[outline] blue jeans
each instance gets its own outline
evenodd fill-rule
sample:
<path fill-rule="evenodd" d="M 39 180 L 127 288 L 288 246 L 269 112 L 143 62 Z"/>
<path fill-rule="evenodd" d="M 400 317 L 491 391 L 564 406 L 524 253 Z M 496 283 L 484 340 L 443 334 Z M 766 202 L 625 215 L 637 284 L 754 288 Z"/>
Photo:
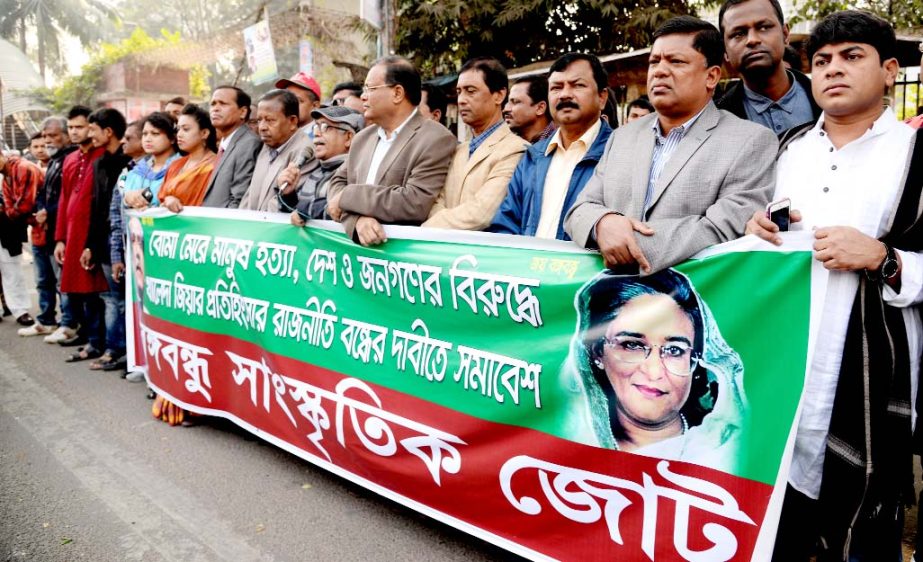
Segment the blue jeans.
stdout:
<path fill-rule="evenodd" d="M 41 325 L 52 326 L 57 324 L 56 316 L 56 308 L 58 296 L 60 297 L 62 315 L 61 324 L 70 327 L 75 327 L 68 300 L 67 295 L 60 293 L 60 265 L 54 260 L 52 244 L 42 246 L 32 246 L 32 251 L 35 271 L 40 313 L 36 319 Z"/>
<path fill-rule="evenodd" d="M 125 354 L 126 345 L 125 322 L 125 288 L 124 281 L 115 282 L 112 277 L 112 270 L 110 264 L 102 264 L 104 274 L 109 285 L 109 291 L 102 294 L 102 298 L 105 304 L 106 351 L 115 358 L 119 358 Z"/>
<path fill-rule="evenodd" d="M 87 338 L 89 347 L 102 351 L 103 345 L 105 306 L 100 293 L 69 293 L 68 297 L 74 318 L 80 325 L 79 333 L 83 334 Z"/>

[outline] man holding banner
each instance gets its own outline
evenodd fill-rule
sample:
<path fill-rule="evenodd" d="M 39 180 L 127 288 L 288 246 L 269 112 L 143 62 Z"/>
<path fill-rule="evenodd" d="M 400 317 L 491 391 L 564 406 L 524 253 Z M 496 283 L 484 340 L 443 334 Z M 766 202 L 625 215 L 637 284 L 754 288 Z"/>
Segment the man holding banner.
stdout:
<path fill-rule="evenodd" d="M 755 209 L 762 208 L 768 201 L 774 177 L 775 136 L 765 128 L 740 119 L 715 107 L 712 97 L 720 78 L 725 46 L 717 29 L 709 23 L 686 15 L 666 21 L 654 34 L 647 79 L 650 98 L 657 111 L 613 132 L 612 137 L 588 185 L 566 216 L 565 229 L 573 240 L 583 247 L 598 248 L 608 266 L 634 271 L 655 272 L 678 263 L 709 246 L 742 236 L 741 226 Z"/>
<path fill-rule="evenodd" d="M 455 138 L 447 129 L 421 116 L 417 108 L 421 98 L 421 80 L 418 72 L 408 60 L 390 55 L 378 61 L 369 71 L 363 91 L 364 115 L 367 122 L 375 123 L 378 127 L 368 127 L 356 135 L 346 160 L 333 177 L 329 189 L 328 211 L 332 218 L 342 223 L 349 237 L 365 246 L 381 244 L 386 241 L 382 223 L 390 223 L 418 225 L 427 219 L 432 206 L 443 187 L 456 146 Z"/>
<path fill-rule="evenodd" d="M 884 20 L 860 11 L 845 11 L 826 17 L 813 31 L 807 46 L 812 65 L 813 95 L 824 112 L 817 122 L 794 129 L 784 139 L 779 160 L 775 199 L 791 198 L 795 228 L 814 229 L 815 258 L 831 271 L 812 362 L 806 381 L 790 476 L 773 558 L 777 561 L 807 560 L 818 543 L 824 560 L 899 560 L 903 518 L 903 491 L 910 481 L 914 393 L 923 345 L 918 304 L 923 300 L 923 220 L 919 214 L 923 178 L 923 141 L 910 127 L 898 122 L 892 110 L 881 105 L 882 96 L 894 83 L 898 70 L 894 29 Z M 777 228 L 762 212 L 756 212 L 746 230 L 776 244 L 783 244 Z"/>

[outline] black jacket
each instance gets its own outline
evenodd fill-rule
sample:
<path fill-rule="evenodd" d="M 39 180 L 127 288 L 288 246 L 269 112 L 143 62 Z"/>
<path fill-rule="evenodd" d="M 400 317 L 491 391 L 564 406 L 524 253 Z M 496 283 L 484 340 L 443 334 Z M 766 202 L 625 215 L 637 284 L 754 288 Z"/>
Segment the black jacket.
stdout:
<path fill-rule="evenodd" d="M 745 101 L 744 85 L 742 80 L 739 80 L 729 88 L 716 104 L 718 108 L 728 111 L 741 118 L 747 120 L 748 118 L 744 105 Z M 804 74 L 794 70 L 790 70 L 796 81 L 804 90 L 807 95 L 811 105 L 814 121 L 821 115 L 822 111 L 815 101 L 812 94 L 811 80 Z M 786 131 L 783 131 L 779 136 L 784 135 Z"/>
<path fill-rule="evenodd" d="M 121 147 L 114 153 L 105 152 L 93 165 L 94 173 L 93 195 L 90 213 L 90 226 L 85 247 L 91 250 L 93 263 L 99 263 L 108 264 L 110 260 L 109 243 L 110 228 L 109 213 L 113 190 L 123 169 L 133 160 L 123 153 Z"/>
<path fill-rule="evenodd" d="M 50 159 L 45 172 L 45 181 L 36 196 L 34 211 L 44 210 L 47 212 L 46 231 L 46 237 L 50 244 L 54 246 L 58 204 L 60 198 L 63 169 L 63 162 L 66 156 L 77 149 L 77 145 L 69 145 L 58 150 Z"/>

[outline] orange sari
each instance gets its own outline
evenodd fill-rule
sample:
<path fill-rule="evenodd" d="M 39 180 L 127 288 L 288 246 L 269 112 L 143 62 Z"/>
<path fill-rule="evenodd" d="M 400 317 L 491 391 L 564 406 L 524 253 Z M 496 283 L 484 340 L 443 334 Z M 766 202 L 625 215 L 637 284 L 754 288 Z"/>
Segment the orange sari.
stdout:
<path fill-rule="evenodd" d="M 179 199 L 184 206 L 201 206 L 206 194 L 209 179 L 218 157 L 211 153 L 201 159 L 194 167 L 184 170 L 183 168 L 189 160 L 189 156 L 181 157 L 171 164 L 167 171 L 162 185 L 157 196 L 162 204 L 168 196 L 173 196 Z"/>

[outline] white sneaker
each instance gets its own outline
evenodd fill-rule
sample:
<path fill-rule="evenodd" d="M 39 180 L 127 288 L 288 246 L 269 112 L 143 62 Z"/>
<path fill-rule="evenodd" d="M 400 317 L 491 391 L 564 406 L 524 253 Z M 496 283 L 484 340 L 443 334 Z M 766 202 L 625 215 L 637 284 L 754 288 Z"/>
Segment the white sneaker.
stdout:
<path fill-rule="evenodd" d="M 144 373 L 141 371 L 133 371 L 126 374 L 125 379 L 129 382 L 141 382 L 145 380 Z"/>
<path fill-rule="evenodd" d="M 55 326 L 51 326 L 43 325 L 36 321 L 31 327 L 20 328 L 17 332 L 19 336 L 26 337 L 51 334 L 55 332 Z"/>
<path fill-rule="evenodd" d="M 61 325 L 54 332 L 44 338 L 44 343 L 54 344 L 72 338 L 77 335 L 77 330 Z"/>

